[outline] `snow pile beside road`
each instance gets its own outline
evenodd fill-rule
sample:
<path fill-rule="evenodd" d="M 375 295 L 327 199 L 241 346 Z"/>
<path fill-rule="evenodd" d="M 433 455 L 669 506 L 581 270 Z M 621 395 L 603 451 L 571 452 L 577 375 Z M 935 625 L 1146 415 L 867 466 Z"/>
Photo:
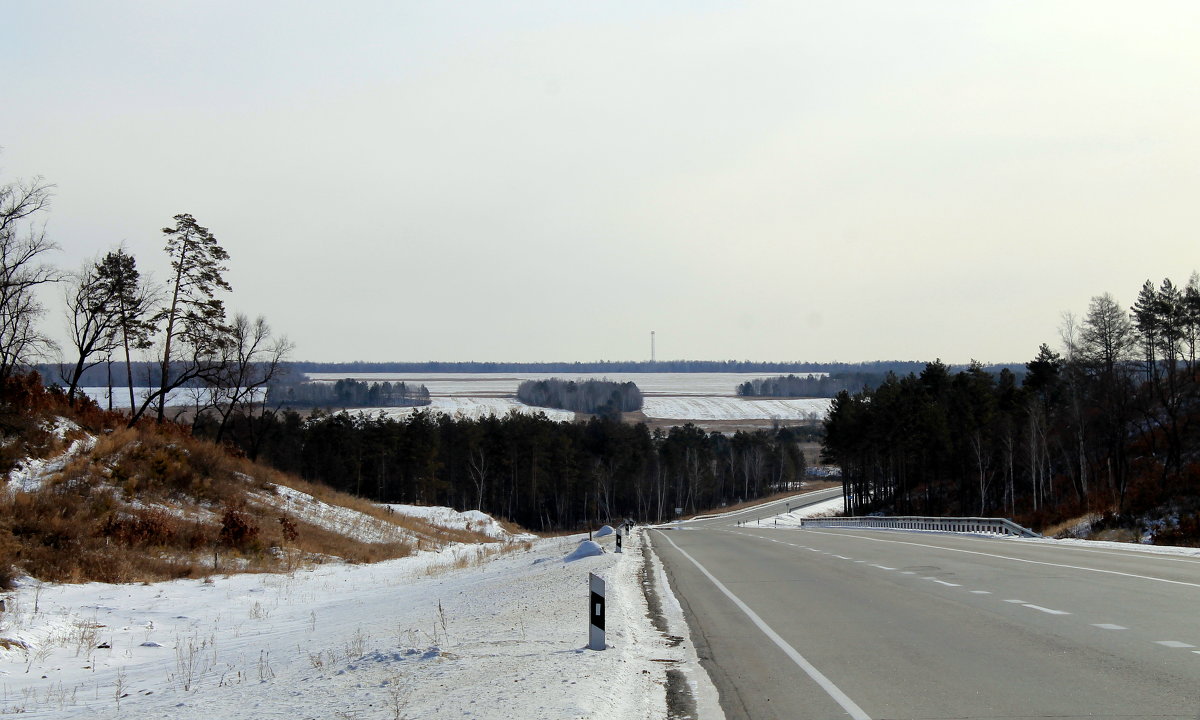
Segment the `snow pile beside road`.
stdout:
<path fill-rule="evenodd" d="M 575 549 L 565 556 L 564 561 L 569 563 L 583 558 L 596 556 L 604 554 L 604 550 L 597 542 L 590 540 L 585 540 L 578 545 Z"/>
<path fill-rule="evenodd" d="M 66 719 L 172 717 L 180 720 L 222 718 L 619 718 L 665 720 L 666 666 L 682 653 L 651 627 L 639 579 L 641 536 L 633 535 L 624 554 L 606 553 L 567 564 L 560 559 L 582 539 L 582 535 L 508 546 L 510 553 L 488 559 L 496 544 L 458 546 L 373 565 L 325 565 L 287 575 L 241 575 L 140 585 L 42 585 L 30 580 L 7 598 L 9 611 L 0 616 L 0 711 Z M 588 573 L 595 573 L 607 580 L 607 652 L 587 651 Z"/>
<path fill-rule="evenodd" d="M 795 509 L 789 512 L 761 520 L 761 525 L 771 524 L 781 526 L 801 526 L 800 521 L 805 518 L 834 516 L 844 511 L 844 499 L 839 496 L 831 499 Z"/>

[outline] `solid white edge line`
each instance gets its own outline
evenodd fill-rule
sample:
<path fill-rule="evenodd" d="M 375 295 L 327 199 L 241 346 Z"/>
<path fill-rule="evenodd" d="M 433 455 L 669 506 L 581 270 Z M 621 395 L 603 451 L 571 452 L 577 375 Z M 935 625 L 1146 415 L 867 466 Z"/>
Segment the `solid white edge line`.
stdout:
<path fill-rule="evenodd" d="M 813 534 L 855 538 L 868 541 L 907 545 L 937 550 L 982 556 L 1028 564 L 1064 568 L 1158 582 L 1169 584 L 1196 588 L 1200 588 L 1200 583 L 1195 583 L 1097 568 L 1044 561 L 1040 561 L 992 553 L 920 543 L 887 539 L 857 535 L 850 532 L 824 532 L 816 530 L 805 530 Z"/>
<path fill-rule="evenodd" d="M 663 536 L 675 549 L 687 559 L 741 610 L 745 613 L 750 620 L 855 720 L 872 720 L 867 714 L 830 680 L 781 637 L 741 600 L 687 552 L 678 547 L 670 537 L 664 534 Z"/>

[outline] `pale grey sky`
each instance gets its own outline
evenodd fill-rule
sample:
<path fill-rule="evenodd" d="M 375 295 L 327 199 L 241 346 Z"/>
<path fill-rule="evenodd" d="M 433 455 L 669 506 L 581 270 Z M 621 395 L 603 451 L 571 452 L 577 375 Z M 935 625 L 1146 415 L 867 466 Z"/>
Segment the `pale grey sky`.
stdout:
<path fill-rule="evenodd" d="M 48 2 L 5 3 L 0 55 L 6 76 L 0 120 L 0 183 L 37 174 L 58 185 L 48 228 L 69 268 L 125 240 L 143 269 L 166 276 L 160 229 L 184 211 L 211 229 L 230 255 L 231 308 L 266 318 L 297 343 L 296 360 L 615 360 L 648 358 L 650 329 L 657 330 L 659 359 L 843 360 L 918 359 L 1024 361 L 1056 336 L 1062 310 L 1083 311 L 1090 297 L 1108 291 L 1127 306 L 1145 278 L 1184 281 L 1200 264 L 1200 3 L 1079 1 L 599 2 Z"/>

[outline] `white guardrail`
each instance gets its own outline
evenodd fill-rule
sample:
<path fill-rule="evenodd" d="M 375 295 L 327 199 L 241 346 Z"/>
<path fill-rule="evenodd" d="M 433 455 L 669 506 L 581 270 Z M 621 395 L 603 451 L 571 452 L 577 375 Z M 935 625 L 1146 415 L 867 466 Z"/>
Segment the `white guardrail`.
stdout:
<path fill-rule="evenodd" d="M 991 534 L 1024 537 L 1041 537 L 1040 535 L 1007 519 L 999 518 L 953 518 L 902 516 L 864 516 L 852 517 L 801 518 L 801 527 L 851 528 L 868 528 Z"/>

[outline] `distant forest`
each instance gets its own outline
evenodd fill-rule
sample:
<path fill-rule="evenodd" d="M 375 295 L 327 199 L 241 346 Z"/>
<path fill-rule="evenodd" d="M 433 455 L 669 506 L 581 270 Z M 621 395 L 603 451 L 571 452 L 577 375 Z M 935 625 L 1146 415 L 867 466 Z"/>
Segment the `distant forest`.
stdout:
<path fill-rule="evenodd" d="M 674 518 L 677 506 L 687 514 L 797 487 L 807 471 L 799 443 L 812 438 L 811 429 L 760 430 L 726 435 L 706 432 L 690 424 L 652 431 L 644 424 L 627 424 L 598 416 L 586 422 L 552 421 L 543 414 L 511 413 L 503 417 L 461 418 L 419 410 L 404 418 L 344 412 L 329 414 L 318 411 L 309 419 L 292 410 L 253 416 L 237 415 L 225 436 L 246 455 L 302 477 L 381 502 L 445 505 L 461 509 L 479 509 L 538 530 L 578 529 L 590 523 L 617 521 L 624 518 L 653 522 Z M 208 437 L 213 427 L 203 421 L 194 432 Z"/>
<path fill-rule="evenodd" d="M 619 383 L 607 380 L 569 380 L 551 378 L 546 380 L 531 380 L 522 382 L 517 389 L 516 398 L 527 405 L 554 408 L 585 413 L 616 416 L 623 412 L 639 411 L 643 405 L 643 396 L 634 382 Z"/>
<path fill-rule="evenodd" d="M 887 377 L 886 373 L 848 372 L 826 375 L 790 375 L 771 378 L 752 379 L 737 386 L 738 396 L 747 397 L 799 398 L 805 397 L 822 398 L 833 397 L 843 391 L 857 391 L 867 388 L 873 388 L 884 382 Z"/>
<path fill-rule="evenodd" d="M 745 361 L 594 362 L 584 363 L 509 363 L 469 362 L 375 363 L 369 362 L 321 363 L 302 361 L 282 361 L 272 382 L 288 384 L 302 382 L 306 373 L 339 374 L 343 376 L 370 373 L 544 373 L 548 374 L 659 373 L 730 373 L 773 372 L 801 374 L 828 373 L 841 377 L 862 376 L 880 381 L 889 372 L 899 375 L 922 371 L 924 362 L 878 361 L 859 363 L 808 363 L 804 362 L 764 363 Z M 106 387 L 110 374 L 115 385 L 122 385 L 127 377 L 125 363 L 115 359 L 111 363 L 101 362 L 82 371 L 78 385 L 92 387 Z M 134 361 L 130 364 L 135 385 L 156 388 L 161 381 L 161 365 L 157 362 Z M 69 375 L 74 368 L 58 364 L 34 365 L 46 384 L 65 384 L 64 376 Z M 1020 376 L 1025 371 L 1021 363 L 984 366 L 993 373 L 1006 368 Z M 203 386 L 203 380 L 196 379 L 186 384 L 193 386 Z M 965 369 L 967 365 L 950 365 L 951 370 Z M 847 389 L 862 389 L 849 384 Z"/>
<path fill-rule="evenodd" d="M 1062 331 L 1066 347 L 1062 355 L 1043 344 L 1021 378 L 1006 369 L 995 375 L 977 364 L 957 373 L 939 362 L 928 363 L 919 373 L 891 375 L 875 389 L 837 394 L 825 423 L 827 459 L 841 465 L 849 513 L 880 511 L 899 514 L 1008 515 L 1037 529 L 1092 512 L 1109 526 L 1153 533 L 1157 542 L 1200 542 L 1200 277 L 1194 274 L 1186 286 L 1145 283 L 1129 311 L 1107 294 L 1093 297 L 1083 319 L 1067 316 Z M 1178 520 L 1150 530 L 1139 526 L 1141 516 L 1164 516 Z"/>
<path fill-rule="evenodd" d="M 267 405 L 275 407 L 361 408 L 368 407 L 400 407 L 423 406 L 431 404 L 428 389 L 423 385 L 412 385 L 401 382 L 368 383 L 344 378 L 335 382 L 309 382 L 272 385 L 267 390 Z"/>
<path fill-rule="evenodd" d="M 876 361 L 857 363 L 827 362 L 777 362 L 675 360 L 671 361 L 617 361 L 518 363 L 496 362 L 376 362 L 321 363 L 300 361 L 287 363 L 296 372 L 311 373 L 531 373 L 564 374 L 587 373 L 593 374 L 614 373 L 755 373 L 759 372 L 800 373 L 835 373 L 858 372 L 878 374 L 920 372 L 924 362 L 896 361 Z M 1005 367 L 1014 372 L 1023 372 L 1023 366 L 1019 363 L 986 366 L 996 372 Z M 951 368 L 966 368 L 964 365 Z"/>

